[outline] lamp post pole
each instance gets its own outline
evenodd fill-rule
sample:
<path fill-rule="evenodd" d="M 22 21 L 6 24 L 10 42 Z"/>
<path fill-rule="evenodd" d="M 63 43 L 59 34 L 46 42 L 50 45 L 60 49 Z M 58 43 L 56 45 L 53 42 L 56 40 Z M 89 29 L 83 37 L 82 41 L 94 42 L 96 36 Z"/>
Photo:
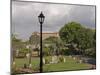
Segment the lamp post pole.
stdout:
<path fill-rule="evenodd" d="M 40 53 L 40 73 L 44 72 L 43 71 L 42 67 L 43 65 L 42 57 L 43 59 L 42 50 L 42 23 L 40 26 L 40 50 L 41 48 Z"/>
<path fill-rule="evenodd" d="M 42 12 L 41 12 L 39 16 L 38 17 L 40 25 L 40 73 L 44 72 L 43 71 L 43 60 L 41 59 L 43 59 L 42 46 L 42 25 L 44 21 L 45 16 L 44 16 Z"/>

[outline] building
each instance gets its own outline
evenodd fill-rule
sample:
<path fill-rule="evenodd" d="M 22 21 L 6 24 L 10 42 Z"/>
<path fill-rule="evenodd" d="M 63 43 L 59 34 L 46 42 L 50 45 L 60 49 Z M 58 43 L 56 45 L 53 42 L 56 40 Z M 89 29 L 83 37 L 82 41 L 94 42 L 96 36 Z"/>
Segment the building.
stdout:
<path fill-rule="evenodd" d="M 42 35 L 42 40 L 43 40 L 50 37 L 59 37 L 59 33 L 57 32 L 43 32 Z M 38 48 L 34 50 L 33 48 L 32 52 L 32 56 L 39 56 L 39 49 Z M 32 35 L 36 35 L 40 36 L 40 33 L 38 32 L 33 32 Z M 46 43 L 45 45 L 47 45 Z M 40 46 L 40 45 L 39 44 L 39 46 Z"/>
<path fill-rule="evenodd" d="M 43 32 L 42 35 L 42 40 L 43 40 L 52 36 L 55 37 L 59 37 L 59 33 L 57 32 Z M 40 35 L 40 33 L 38 32 L 34 32 L 31 34 L 35 35 L 34 34 Z"/>

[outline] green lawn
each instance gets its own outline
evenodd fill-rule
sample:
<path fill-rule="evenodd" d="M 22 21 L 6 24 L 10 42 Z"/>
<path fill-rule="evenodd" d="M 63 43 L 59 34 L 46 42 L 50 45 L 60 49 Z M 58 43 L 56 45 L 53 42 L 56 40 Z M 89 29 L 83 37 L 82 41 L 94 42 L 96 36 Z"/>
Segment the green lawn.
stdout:
<path fill-rule="evenodd" d="M 25 58 L 17 58 L 15 59 L 16 65 L 16 67 L 19 68 L 23 67 L 25 63 L 26 64 L 29 65 L 29 59 Z M 36 57 L 32 58 L 32 67 L 33 69 L 38 68 L 39 68 L 39 63 L 40 63 L 39 61 L 39 57 Z"/>
<path fill-rule="evenodd" d="M 82 64 L 78 63 L 76 62 L 78 61 L 71 59 L 73 58 L 70 58 L 66 56 L 66 62 L 64 63 L 51 64 L 47 64 L 43 66 L 43 68 L 44 72 L 57 71 L 63 71 L 67 70 L 65 71 L 72 70 L 76 70 L 89 69 L 90 65 L 89 64 L 81 63 Z M 17 68 L 22 67 L 24 66 L 22 65 L 26 63 L 28 66 L 28 59 L 24 58 L 16 58 L 15 63 L 16 61 L 16 67 L 19 67 Z M 32 60 L 32 68 L 34 69 L 38 67 L 39 69 L 39 57 L 33 57 Z M 49 57 L 45 57 L 49 59 L 51 58 Z"/>
<path fill-rule="evenodd" d="M 89 69 L 90 67 L 90 65 L 89 64 L 81 63 L 82 64 L 78 63 L 76 62 L 78 61 L 71 59 L 73 58 L 70 58 L 66 56 L 66 62 L 64 63 L 50 64 L 44 65 L 44 72 L 57 71 L 63 71 L 67 70 L 65 71 L 74 70 L 83 70 L 81 69 L 85 70 L 83 69 Z M 50 58 L 50 57 L 49 56 L 49 58 Z"/>

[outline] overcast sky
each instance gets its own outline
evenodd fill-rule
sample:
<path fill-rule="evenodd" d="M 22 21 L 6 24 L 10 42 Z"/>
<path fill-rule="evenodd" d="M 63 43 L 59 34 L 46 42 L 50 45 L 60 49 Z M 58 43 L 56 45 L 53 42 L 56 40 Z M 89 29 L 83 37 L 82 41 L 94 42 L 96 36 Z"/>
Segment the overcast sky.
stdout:
<path fill-rule="evenodd" d="M 26 2 L 21 2 L 13 1 L 12 4 L 12 33 L 17 34 L 19 38 L 24 39 L 28 39 L 31 34 L 35 31 L 38 31 L 38 33 L 40 29 L 40 25 L 38 21 L 38 15 L 40 14 L 41 10 L 45 16 L 45 20 L 43 26 L 43 32 L 58 32 L 60 28 L 64 26 L 67 23 L 73 21 L 80 23 L 84 26 L 90 28 L 95 28 L 95 6 L 85 6 L 75 5 L 59 4 L 42 3 Z"/>

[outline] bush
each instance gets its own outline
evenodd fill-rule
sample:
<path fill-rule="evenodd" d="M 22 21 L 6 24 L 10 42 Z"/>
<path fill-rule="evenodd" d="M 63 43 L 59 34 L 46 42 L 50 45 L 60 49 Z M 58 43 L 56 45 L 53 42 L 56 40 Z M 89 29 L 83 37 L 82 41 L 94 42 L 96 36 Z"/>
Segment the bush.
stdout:
<path fill-rule="evenodd" d="M 64 61 L 63 56 L 59 56 L 59 62 L 63 62 Z"/>
<path fill-rule="evenodd" d="M 63 54 L 66 55 L 71 55 L 72 54 L 70 49 L 65 49 L 64 51 L 63 49 Z"/>
<path fill-rule="evenodd" d="M 49 64 L 49 62 L 50 62 L 48 58 L 45 58 L 45 64 Z"/>
<path fill-rule="evenodd" d="M 48 47 L 44 47 L 43 50 L 43 54 L 44 56 L 48 56 L 49 54 L 49 48 Z"/>

